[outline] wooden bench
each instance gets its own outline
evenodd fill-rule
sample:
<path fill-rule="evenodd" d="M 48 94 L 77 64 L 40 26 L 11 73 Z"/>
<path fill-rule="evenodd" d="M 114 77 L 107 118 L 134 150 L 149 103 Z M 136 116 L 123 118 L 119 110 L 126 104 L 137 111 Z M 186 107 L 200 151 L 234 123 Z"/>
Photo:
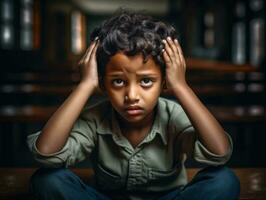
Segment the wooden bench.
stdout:
<path fill-rule="evenodd" d="M 0 200 L 26 200 L 30 199 L 28 192 L 28 187 L 29 179 L 36 169 L 34 168 L 0 168 Z M 261 200 L 266 199 L 266 168 L 233 168 L 233 169 L 239 178 L 241 183 L 241 200 Z M 88 182 L 93 173 L 92 169 L 80 169 L 74 168 L 73 171 L 84 180 Z M 188 173 L 189 181 L 194 176 L 199 169 L 197 168 L 188 168 Z"/>

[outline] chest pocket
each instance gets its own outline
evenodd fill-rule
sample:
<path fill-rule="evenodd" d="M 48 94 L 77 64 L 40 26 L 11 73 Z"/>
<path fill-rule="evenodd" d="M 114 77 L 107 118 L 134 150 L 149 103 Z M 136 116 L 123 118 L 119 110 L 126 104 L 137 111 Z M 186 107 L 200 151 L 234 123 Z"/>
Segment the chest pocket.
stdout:
<path fill-rule="evenodd" d="M 170 182 L 176 180 L 176 179 L 178 176 L 178 170 L 175 166 L 174 168 L 166 171 L 159 170 L 151 168 L 149 170 L 149 180 L 154 183 L 158 183 L 157 182 L 161 184 L 164 182 Z"/>
<path fill-rule="evenodd" d="M 122 187 L 122 179 L 119 175 L 115 174 L 109 170 L 107 169 L 103 166 L 99 164 L 98 164 L 95 171 L 96 179 L 96 183 L 99 188 L 103 190 L 113 190 L 118 189 Z"/>

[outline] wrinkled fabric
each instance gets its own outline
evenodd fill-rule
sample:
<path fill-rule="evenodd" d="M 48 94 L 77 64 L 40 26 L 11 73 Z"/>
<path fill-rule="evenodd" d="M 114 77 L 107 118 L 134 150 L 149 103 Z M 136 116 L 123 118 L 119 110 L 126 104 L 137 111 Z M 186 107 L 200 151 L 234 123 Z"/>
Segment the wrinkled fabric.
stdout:
<path fill-rule="evenodd" d="M 197 135 L 186 114 L 180 105 L 176 102 L 163 98 L 159 98 L 156 108 L 156 113 L 152 128 L 149 133 L 145 138 L 137 147 L 133 148 L 129 141 L 122 135 L 112 107 L 109 101 L 104 101 L 92 106 L 85 107 L 79 118 L 75 123 L 68 139 L 64 147 L 58 152 L 52 154 L 46 155 L 38 151 L 35 144 L 40 132 L 28 136 L 28 146 L 33 153 L 36 160 L 49 167 L 67 167 L 81 161 L 90 156 L 95 174 L 96 187 L 109 194 L 113 199 L 143 199 L 148 195 L 152 198 L 156 198 L 178 187 L 184 187 L 187 183 L 187 177 L 184 163 L 188 157 L 190 157 L 201 163 L 213 166 L 223 165 L 230 159 L 233 148 L 232 138 L 226 133 L 230 142 L 230 147 L 226 155 L 217 155 L 211 152 L 198 140 Z M 124 194 L 120 191 L 126 191 Z"/>

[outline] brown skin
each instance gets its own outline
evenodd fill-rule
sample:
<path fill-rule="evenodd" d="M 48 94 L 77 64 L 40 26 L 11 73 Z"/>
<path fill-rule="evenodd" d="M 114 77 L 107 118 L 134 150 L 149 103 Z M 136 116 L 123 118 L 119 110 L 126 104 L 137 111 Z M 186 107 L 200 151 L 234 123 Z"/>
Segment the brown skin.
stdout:
<path fill-rule="evenodd" d="M 142 63 L 143 59 L 141 55 L 131 56 L 127 56 L 122 53 L 117 53 L 111 58 L 106 67 L 106 73 L 104 79 L 104 87 L 112 105 L 116 111 L 121 130 L 125 137 L 129 140 L 133 147 L 137 146 L 145 137 L 149 131 L 152 125 L 154 117 L 154 109 L 162 88 L 162 76 L 159 68 L 151 58 L 146 63 Z M 198 134 L 199 138 L 206 147 L 212 152 L 219 155 L 224 155 L 228 152 L 229 142 L 221 126 L 201 102 L 187 84 L 185 78 L 185 71 L 186 67 L 183 55 L 180 47 L 177 41 L 168 40 L 164 41 L 165 45 L 165 49 L 163 55 L 166 65 L 166 78 L 167 86 L 171 89 L 189 117 Z M 81 112 L 88 99 L 98 87 L 98 78 L 96 58 L 97 42 L 93 42 L 88 49 L 80 63 L 83 67 L 83 77 L 79 84 L 66 100 L 52 116 L 46 124 L 36 143 L 37 148 L 41 153 L 46 154 L 54 153 L 62 149 L 65 144 L 74 124 Z M 139 106 L 141 109 L 128 111 L 126 109 L 132 106 Z"/>
<path fill-rule="evenodd" d="M 163 51 L 163 55 L 166 65 L 166 75 L 167 87 L 171 89 L 173 93 L 185 111 L 191 122 L 198 134 L 199 139 L 205 146 L 209 150 L 214 153 L 218 155 L 224 155 L 228 152 L 229 146 L 229 142 L 227 137 L 222 127 L 214 117 L 202 103 L 188 85 L 185 78 L 186 65 L 180 45 L 176 39 L 174 41 L 170 38 L 167 38 L 167 40 L 162 40 L 166 47 Z"/>
<path fill-rule="evenodd" d="M 130 57 L 120 52 L 111 57 L 106 67 L 106 70 L 104 78 L 104 89 L 113 107 L 117 111 L 118 120 L 122 133 L 135 148 L 145 137 L 149 132 L 153 123 L 154 115 L 154 107 L 155 107 L 162 88 L 162 74 L 159 65 L 156 64 L 153 59 L 149 58 L 144 64 L 143 60 L 143 56 L 140 54 Z M 138 106 L 137 114 L 133 111 L 127 112 L 128 107 L 129 108 Z"/>
<path fill-rule="evenodd" d="M 62 149 L 68 139 L 69 135 L 74 123 L 77 119 L 86 103 L 88 99 L 92 94 L 94 90 L 98 87 L 98 76 L 96 58 L 96 52 L 98 44 L 95 40 L 90 46 L 82 59 L 81 58 L 80 65 L 82 66 L 82 70 L 83 76 L 80 83 L 78 85 L 64 102 L 48 121 L 42 131 L 36 142 L 36 146 L 39 151 L 43 154 L 49 154 L 57 152 Z"/>

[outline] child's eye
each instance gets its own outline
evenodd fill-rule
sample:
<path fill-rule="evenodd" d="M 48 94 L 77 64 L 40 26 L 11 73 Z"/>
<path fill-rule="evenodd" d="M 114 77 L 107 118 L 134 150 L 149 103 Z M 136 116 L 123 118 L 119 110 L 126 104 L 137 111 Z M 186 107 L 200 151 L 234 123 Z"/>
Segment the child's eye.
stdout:
<path fill-rule="evenodd" d="M 140 83 L 141 85 L 141 86 L 145 87 L 149 87 L 152 86 L 153 83 L 152 80 L 148 78 L 143 78 L 145 79 L 142 79 Z"/>
<path fill-rule="evenodd" d="M 124 85 L 124 81 L 121 79 L 114 79 L 113 81 L 112 79 L 112 84 L 117 87 L 120 87 Z"/>

